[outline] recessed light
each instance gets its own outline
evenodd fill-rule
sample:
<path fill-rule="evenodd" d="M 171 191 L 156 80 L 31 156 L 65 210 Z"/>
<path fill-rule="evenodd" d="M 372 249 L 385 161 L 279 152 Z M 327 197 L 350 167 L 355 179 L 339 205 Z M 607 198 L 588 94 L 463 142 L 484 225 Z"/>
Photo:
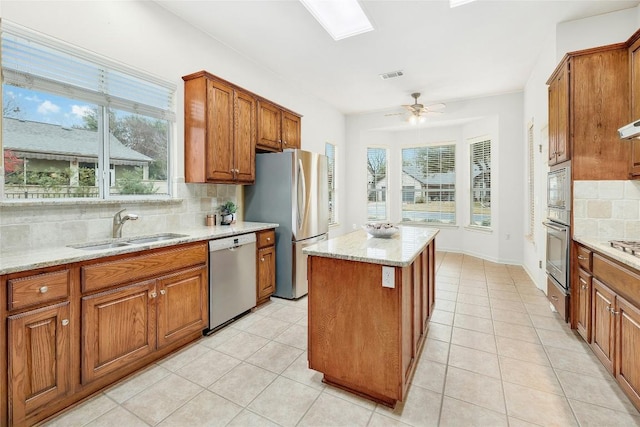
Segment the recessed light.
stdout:
<path fill-rule="evenodd" d="M 332 37 L 335 41 L 339 40 L 373 30 L 373 27 L 357 0 L 300 0 L 301 2 L 314 17 Z"/>

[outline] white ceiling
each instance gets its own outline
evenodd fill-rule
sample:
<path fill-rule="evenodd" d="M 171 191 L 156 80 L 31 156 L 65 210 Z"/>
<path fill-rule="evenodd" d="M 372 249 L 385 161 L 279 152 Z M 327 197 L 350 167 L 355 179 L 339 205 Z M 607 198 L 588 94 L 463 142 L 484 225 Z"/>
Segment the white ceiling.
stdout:
<path fill-rule="evenodd" d="M 546 38 L 552 34 L 557 23 L 629 8 L 639 5 L 640 1 L 622 1 L 482 0 L 452 9 L 447 0 L 359 0 L 376 29 L 370 32 L 335 42 L 298 0 L 227 1 L 187 0 L 155 0 L 163 7 L 223 43 L 346 114 L 385 110 L 413 102 L 411 92 L 422 92 L 420 102 L 426 104 L 512 92 L 522 90 Z M 404 76 L 383 81 L 378 74 L 402 69 Z"/>

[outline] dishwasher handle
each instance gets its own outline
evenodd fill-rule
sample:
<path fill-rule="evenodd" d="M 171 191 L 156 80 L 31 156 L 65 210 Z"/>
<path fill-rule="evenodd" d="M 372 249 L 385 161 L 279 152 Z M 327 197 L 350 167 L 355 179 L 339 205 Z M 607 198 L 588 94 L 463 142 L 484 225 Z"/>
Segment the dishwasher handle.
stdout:
<path fill-rule="evenodd" d="M 227 249 L 228 250 L 234 250 L 248 244 L 253 244 L 257 241 L 255 233 L 249 233 L 220 239 L 210 240 L 209 243 L 209 252 L 219 251 Z"/>

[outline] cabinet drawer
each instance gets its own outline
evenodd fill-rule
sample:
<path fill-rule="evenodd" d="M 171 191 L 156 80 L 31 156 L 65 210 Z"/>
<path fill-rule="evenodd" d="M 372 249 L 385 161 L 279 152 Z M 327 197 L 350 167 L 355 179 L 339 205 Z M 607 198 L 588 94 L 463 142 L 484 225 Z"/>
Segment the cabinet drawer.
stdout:
<path fill-rule="evenodd" d="M 640 306 L 640 276 L 637 272 L 617 264 L 597 254 L 593 254 L 593 275 L 606 284 L 617 293 L 621 294 L 635 305 Z"/>
<path fill-rule="evenodd" d="M 582 246 L 578 245 L 577 248 L 577 261 L 580 267 L 584 270 L 589 272 L 592 271 L 592 252 L 588 249 Z"/>
<path fill-rule="evenodd" d="M 7 280 L 8 290 L 8 310 L 14 310 L 51 301 L 68 297 L 69 293 L 69 270 L 65 270 L 60 271 L 45 273 L 13 279 Z"/>
<path fill-rule="evenodd" d="M 551 279 L 547 278 L 547 296 L 552 305 L 553 305 L 563 319 L 563 320 L 567 321 L 569 312 L 568 307 L 569 300 L 569 296 L 564 293 Z"/>
<path fill-rule="evenodd" d="M 87 265 L 81 267 L 82 292 L 89 292 L 120 284 L 173 272 L 179 269 L 200 264 L 205 264 L 207 260 L 207 243 L 176 248 L 159 252 L 138 255 L 95 264 Z"/>
<path fill-rule="evenodd" d="M 262 248 L 274 245 L 275 243 L 275 231 L 273 230 L 269 230 L 265 231 L 261 231 L 257 233 L 257 246 L 258 248 Z"/>

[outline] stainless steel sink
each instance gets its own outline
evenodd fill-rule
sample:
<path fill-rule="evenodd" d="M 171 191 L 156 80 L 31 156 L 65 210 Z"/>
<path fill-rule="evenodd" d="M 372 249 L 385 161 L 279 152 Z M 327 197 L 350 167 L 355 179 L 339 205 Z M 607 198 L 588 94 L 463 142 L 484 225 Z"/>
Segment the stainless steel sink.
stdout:
<path fill-rule="evenodd" d="M 75 245 L 69 246 L 76 249 L 87 250 L 100 250 L 130 246 L 130 244 L 126 242 L 109 242 L 105 243 L 97 243 L 93 244 L 91 243 L 85 244 Z"/>
<path fill-rule="evenodd" d="M 150 236 L 146 236 L 135 238 L 131 238 L 126 240 L 127 243 L 134 244 L 139 244 L 150 243 L 167 240 L 189 236 L 184 234 L 168 233 L 161 234 Z"/>
<path fill-rule="evenodd" d="M 159 234 L 129 238 L 125 240 L 119 239 L 116 241 L 107 241 L 70 245 L 69 247 L 82 250 L 100 250 L 132 246 L 139 244 L 151 243 L 173 239 L 189 236 L 184 234 L 170 233 Z"/>

